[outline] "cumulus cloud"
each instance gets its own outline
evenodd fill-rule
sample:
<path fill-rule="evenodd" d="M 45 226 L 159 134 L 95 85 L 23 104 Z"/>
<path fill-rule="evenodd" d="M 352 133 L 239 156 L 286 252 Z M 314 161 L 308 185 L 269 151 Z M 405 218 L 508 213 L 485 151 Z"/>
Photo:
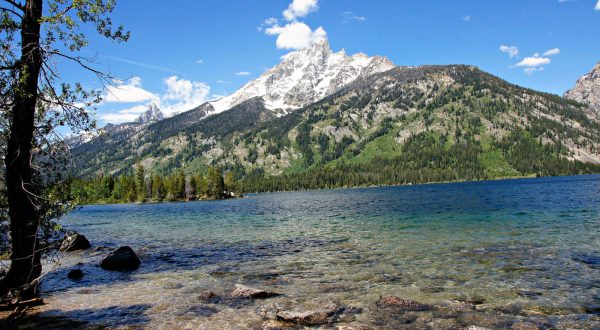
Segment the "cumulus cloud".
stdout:
<path fill-rule="evenodd" d="M 276 45 L 278 49 L 290 49 L 295 50 L 305 48 L 309 46 L 314 42 L 327 39 L 327 34 L 323 27 L 319 27 L 314 30 L 303 22 L 298 21 L 298 18 L 304 17 L 311 12 L 318 10 L 318 0 L 294 0 L 283 13 L 284 19 L 290 22 L 282 26 L 279 24 L 279 20 L 275 18 L 269 18 L 264 21 L 258 29 L 262 31 L 265 26 L 269 27 L 264 29 L 265 35 L 277 36 Z M 355 16 L 359 19 L 365 20 L 364 17 Z"/>
<path fill-rule="evenodd" d="M 205 83 L 184 79 L 177 76 L 170 76 L 163 80 L 165 89 L 164 93 L 160 95 L 152 93 L 144 89 L 140 77 L 135 77 L 114 87 L 114 91 L 108 91 L 104 99 L 105 103 L 137 103 L 136 105 L 116 111 L 102 113 L 98 117 L 108 123 L 116 124 L 133 121 L 142 113 L 147 110 L 150 103 L 155 103 L 165 115 L 169 116 L 178 113 L 189 110 L 209 100 L 210 96 L 210 86 Z"/>
<path fill-rule="evenodd" d="M 600 0 L 598 0 L 598 1 L 595 7 L 595 10 L 600 11 Z"/>
<path fill-rule="evenodd" d="M 543 56 L 551 56 L 560 54 L 560 52 L 561 52 L 559 48 L 552 48 L 543 53 Z"/>
<path fill-rule="evenodd" d="M 542 56 L 538 53 L 533 54 L 533 56 L 527 57 L 521 61 L 517 63 L 514 67 L 524 68 L 523 70 L 526 74 L 531 75 L 536 72 L 545 70 L 545 66 L 551 64 L 551 59 L 543 56 L 548 56 L 545 54 L 555 55 L 559 53 L 558 49 L 550 49 Z"/>
<path fill-rule="evenodd" d="M 551 59 L 544 57 L 540 57 L 539 54 L 534 54 L 534 56 L 524 58 L 524 59 L 515 65 L 517 67 L 537 67 L 547 65 L 551 63 Z"/>
<path fill-rule="evenodd" d="M 159 98 L 158 96 L 142 88 L 142 81 L 140 77 L 133 77 L 126 81 L 117 81 L 116 85 L 107 87 L 106 92 L 103 97 L 103 101 L 109 103 L 133 103 L 149 101 L 156 102 Z"/>
<path fill-rule="evenodd" d="M 501 45 L 499 48 L 501 52 L 506 53 L 512 58 L 518 56 L 519 54 L 519 48 L 516 46 Z"/>
<path fill-rule="evenodd" d="M 321 27 L 319 27 L 314 31 L 307 25 L 301 22 L 294 22 L 281 26 L 275 25 L 267 29 L 265 33 L 268 35 L 277 35 L 276 45 L 278 49 L 301 49 L 310 46 L 313 42 L 327 39 L 327 32 Z"/>
<path fill-rule="evenodd" d="M 210 86 L 202 82 L 191 81 L 186 79 L 181 79 L 176 76 L 171 76 L 164 80 L 167 90 L 163 96 L 161 101 L 161 109 L 167 116 L 189 110 L 207 101 L 210 94 Z"/>
<path fill-rule="evenodd" d="M 293 0 L 286 10 L 283 12 L 283 16 L 286 20 L 290 21 L 294 21 L 309 14 L 311 12 L 318 10 L 318 3 L 317 5 L 318 0 Z"/>

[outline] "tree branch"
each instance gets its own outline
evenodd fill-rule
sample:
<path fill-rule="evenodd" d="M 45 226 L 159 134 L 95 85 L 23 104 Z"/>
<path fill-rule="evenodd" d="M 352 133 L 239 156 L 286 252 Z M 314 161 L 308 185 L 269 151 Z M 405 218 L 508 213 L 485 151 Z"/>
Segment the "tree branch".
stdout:
<path fill-rule="evenodd" d="M 68 6 L 63 10 L 63 11 L 52 17 L 52 19 L 56 19 L 61 17 L 67 14 L 70 10 L 74 8 L 74 5 L 72 4 Z"/>
<path fill-rule="evenodd" d="M 13 0 L 3 0 L 6 2 L 14 6 L 24 12 L 25 10 L 25 9 L 24 5 Z"/>
<path fill-rule="evenodd" d="M 51 55 L 56 55 L 65 58 L 74 62 L 78 64 L 85 69 L 95 74 L 103 81 L 109 81 L 110 75 L 109 75 L 98 70 L 93 68 L 85 63 L 84 62 L 85 59 L 78 56 L 73 56 L 67 55 L 55 50 L 47 53 Z"/>
<path fill-rule="evenodd" d="M 17 68 L 17 65 L 15 64 L 8 66 L 0 66 L 0 71 L 8 70 L 12 70 Z"/>
<path fill-rule="evenodd" d="M 6 11 L 11 13 L 19 17 L 19 18 L 23 18 L 22 14 L 21 14 L 17 12 L 12 9 L 4 7 L 0 7 L 0 10 Z"/>

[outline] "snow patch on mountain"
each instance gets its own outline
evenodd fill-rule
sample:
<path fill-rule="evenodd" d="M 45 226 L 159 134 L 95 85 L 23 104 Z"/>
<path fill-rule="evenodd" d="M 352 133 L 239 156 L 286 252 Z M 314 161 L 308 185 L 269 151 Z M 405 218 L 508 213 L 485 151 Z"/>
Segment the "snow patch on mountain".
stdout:
<path fill-rule="evenodd" d="M 262 97 L 266 108 L 283 114 L 317 101 L 341 89 L 357 79 L 376 73 L 383 72 L 396 67 L 391 61 L 384 57 L 370 57 L 362 53 L 349 56 L 342 50 L 336 53 L 331 50 L 327 39 L 313 43 L 310 47 L 287 54 L 282 57 L 282 62 L 269 70 L 255 80 L 251 81 L 233 94 L 210 103 L 214 108 L 213 114 L 225 111 L 245 101 L 255 97 Z"/>

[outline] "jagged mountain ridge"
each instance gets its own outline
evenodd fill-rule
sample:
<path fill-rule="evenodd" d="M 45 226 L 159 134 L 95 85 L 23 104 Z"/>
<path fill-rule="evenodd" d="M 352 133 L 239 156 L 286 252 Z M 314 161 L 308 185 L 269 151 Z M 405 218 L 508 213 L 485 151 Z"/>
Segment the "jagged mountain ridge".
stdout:
<path fill-rule="evenodd" d="M 309 47 L 289 53 L 282 58 L 282 62 L 270 69 L 258 78 L 250 82 L 231 95 L 218 100 L 207 102 L 195 108 L 171 117 L 166 117 L 155 104 L 151 104 L 148 109 L 132 122 L 115 125 L 110 124 L 101 130 L 101 135 L 82 139 L 69 139 L 69 145 L 77 147 L 84 143 L 90 143 L 90 148 L 95 150 L 104 143 L 111 145 L 116 145 L 141 136 L 172 135 L 187 129 L 208 117 L 230 110 L 249 101 L 255 105 L 258 99 L 262 99 L 264 108 L 278 115 L 282 115 L 330 95 L 358 79 L 394 68 L 394 64 L 386 58 L 377 56 L 371 57 L 361 53 L 350 56 L 346 55 L 344 50 L 335 53 L 331 50 L 328 41 L 317 41 Z"/>
<path fill-rule="evenodd" d="M 165 118 L 165 116 L 161 110 L 160 110 L 156 104 L 153 103 L 149 105 L 147 110 L 139 115 L 137 119 L 133 122 L 140 124 L 145 124 L 153 122 L 159 121 Z"/>
<path fill-rule="evenodd" d="M 166 173 L 183 166 L 189 172 L 201 170 L 210 165 L 218 165 L 236 172 L 239 177 L 260 173 L 268 175 L 295 174 L 321 167 L 334 168 L 348 163 L 365 164 L 406 156 L 410 150 L 428 150 L 434 143 L 444 143 L 445 147 L 437 151 L 452 150 L 460 154 L 463 147 L 472 155 L 470 171 L 477 174 L 476 178 L 500 177 L 549 173 L 546 164 L 565 164 L 562 160 L 600 163 L 600 119 L 586 115 L 584 105 L 554 95 L 537 92 L 511 84 L 471 66 L 453 65 L 449 66 L 400 67 L 360 78 L 321 100 L 279 117 L 265 106 L 264 98 L 257 97 L 241 103 L 228 111 L 206 117 L 212 106 L 205 105 L 183 114 L 154 123 L 122 142 L 95 140 L 74 150 L 80 160 L 78 174 L 116 173 L 129 170 L 138 159 L 150 171 Z M 416 136 L 429 142 L 424 145 L 413 146 Z M 442 163 L 449 169 L 460 164 Z M 424 157 L 433 161 L 441 155 Z M 403 160 L 409 165 L 417 159 Z M 419 167 L 428 167 L 426 161 Z"/>
<path fill-rule="evenodd" d="M 214 113 L 223 112 L 251 98 L 260 97 L 264 99 L 266 108 L 275 111 L 281 115 L 315 102 L 326 96 L 334 93 L 355 80 L 376 73 L 386 71 L 396 66 L 385 57 L 376 56 L 372 58 L 363 53 L 347 56 L 344 50 L 334 53 L 330 48 L 328 41 L 324 40 L 314 43 L 308 48 L 289 53 L 282 58 L 282 62 L 267 71 L 258 78 L 250 82 L 231 95 L 209 103 L 214 107 Z"/>
<path fill-rule="evenodd" d="M 579 78 L 575 85 L 575 87 L 565 93 L 564 97 L 573 100 L 589 105 L 591 110 L 600 113 L 600 62 L 598 62 L 594 68 L 588 73 Z"/>

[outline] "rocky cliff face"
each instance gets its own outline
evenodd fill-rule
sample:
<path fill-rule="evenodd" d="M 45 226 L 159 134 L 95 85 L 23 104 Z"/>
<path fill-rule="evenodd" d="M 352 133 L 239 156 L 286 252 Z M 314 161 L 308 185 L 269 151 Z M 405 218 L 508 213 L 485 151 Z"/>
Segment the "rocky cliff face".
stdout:
<path fill-rule="evenodd" d="M 145 124 L 158 121 L 164 119 L 164 115 L 157 105 L 153 103 L 149 106 L 147 110 L 141 114 L 140 115 L 135 121 L 135 123 L 141 124 Z"/>
<path fill-rule="evenodd" d="M 577 101 L 589 105 L 592 110 L 599 114 L 600 114 L 600 61 L 592 70 L 591 72 L 581 77 L 577 82 L 574 88 L 565 93 L 565 98 Z"/>

